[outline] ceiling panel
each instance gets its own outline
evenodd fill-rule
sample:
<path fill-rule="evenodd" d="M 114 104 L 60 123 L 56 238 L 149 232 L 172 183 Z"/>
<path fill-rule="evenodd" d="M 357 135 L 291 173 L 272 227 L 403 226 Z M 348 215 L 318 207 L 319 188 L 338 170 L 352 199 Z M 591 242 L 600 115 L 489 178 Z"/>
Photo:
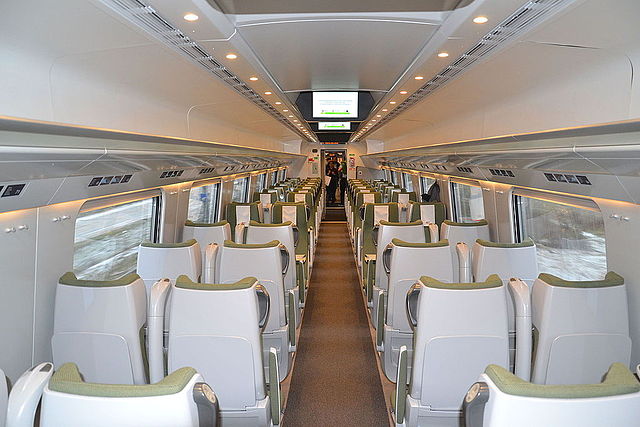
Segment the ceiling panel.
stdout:
<path fill-rule="evenodd" d="M 296 21 L 239 27 L 240 34 L 245 38 L 259 58 L 285 91 L 333 89 L 389 90 L 395 81 L 409 65 L 439 26 L 429 23 L 412 23 L 366 20 L 341 19 L 328 22 L 324 20 Z M 284 60 L 284 58 L 295 58 L 295 60 Z"/>

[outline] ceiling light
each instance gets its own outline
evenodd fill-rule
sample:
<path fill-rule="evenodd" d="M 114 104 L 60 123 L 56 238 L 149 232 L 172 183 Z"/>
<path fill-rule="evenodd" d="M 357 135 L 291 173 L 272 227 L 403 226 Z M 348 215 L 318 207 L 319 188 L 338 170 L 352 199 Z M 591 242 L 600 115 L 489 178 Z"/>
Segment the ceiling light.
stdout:
<path fill-rule="evenodd" d="M 396 105 L 396 101 L 390 101 L 390 104 L 394 105 L 395 103 Z"/>
<path fill-rule="evenodd" d="M 379 118 L 383 116 L 379 114 L 375 116 Z"/>
<path fill-rule="evenodd" d="M 285 112 L 289 112 L 289 110 L 288 109 L 284 109 L 281 111 Z"/>
<path fill-rule="evenodd" d="M 249 80 L 253 81 L 257 81 L 258 79 L 258 77 L 252 76 L 254 77 L 250 77 Z"/>
<path fill-rule="evenodd" d="M 273 93 L 271 91 L 267 91 L 263 93 L 266 95 L 270 95 Z"/>
<path fill-rule="evenodd" d="M 375 119 L 370 120 L 373 122 L 374 122 L 378 121 Z"/>
<path fill-rule="evenodd" d="M 439 54 L 438 52 L 438 57 L 443 58 L 445 58 L 449 56 L 449 53 L 445 52 L 440 52 Z"/>
<path fill-rule="evenodd" d="M 226 58 L 229 59 L 236 59 L 237 57 L 237 55 L 233 53 L 230 53 L 226 55 Z"/>
<path fill-rule="evenodd" d="M 389 110 L 387 109 L 382 109 L 383 112 L 387 112 Z"/>
<path fill-rule="evenodd" d="M 187 21 L 192 22 L 198 20 L 199 16 L 193 13 L 186 13 L 183 18 Z"/>
<path fill-rule="evenodd" d="M 281 105 L 282 103 L 278 101 L 274 103 L 277 105 Z"/>
<path fill-rule="evenodd" d="M 488 18 L 485 16 L 478 16 L 473 19 L 473 21 L 474 23 L 479 24 L 483 24 L 487 22 L 488 22 Z"/>
<path fill-rule="evenodd" d="M 425 78 L 422 76 L 415 76 L 414 79 L 417 80 L 422 80 Z"/>
<path fill-rule="evenodd" d="M 296 119 L 294 119 L 294 122 L 298 122 L 298 120 Z"/>
<path fill-rule="evenodd" d="M 289 115 L 288 117 L 293 118 L 294 116 L 293 115 Z"/>
<path fill-rule="evenodd" d="M 404 91 L 399 91 L 401 92 L 399 93 L 404 95 L 408 93 L 406 90 L 402 90 Z"/>

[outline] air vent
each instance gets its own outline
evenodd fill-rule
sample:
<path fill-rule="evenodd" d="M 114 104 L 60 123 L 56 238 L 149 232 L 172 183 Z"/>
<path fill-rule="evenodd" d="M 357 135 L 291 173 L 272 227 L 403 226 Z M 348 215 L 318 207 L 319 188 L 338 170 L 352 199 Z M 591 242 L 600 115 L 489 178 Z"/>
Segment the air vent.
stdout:
<path fill-rule="evenodd" d="M 160 41 L 171 48 L 186 56 L 193 62 L 205 69 L 291 130 L 300 136 L 305 140 L 309 141 L 308 137 L 243 81 L 208 54 L 206 50 L 165 19 L 151 7 L 139 0 L 101 0 L 101 2 L 136 26 L 143 29 Z"/>
<path fill-rule="evenodd" d="M 590 181 L 587 176 L 579 175 L 562 174 L 550 173 L 543 173 L 546 179 L 551 182 L 556 182 L 576 184 L 587 185 L 592 185 Z"/>
<path fill-rule="evenodd" d="M 212 168 L 205 168 L 200 170 L 199 173 L 200 174 L 209 174 L 214 172 L 215 168 L 211 167 Z"/>
<path fill-rule="evenodd" d="M 93 187 L 102 185 L 119 184 L 123 184 L 129 182 L 133 175 L 121 175 L 119 176 L 95 177 L 90 180 L 88 187 Z"/>
<path fill-rule="evenodd" d="M 571 2 L 566 0 L 533 0 L 528 2 L 486 34 L 478 43 L 441 71 L 380 120 L 359 136 L 358 140 L 362 139 L 393 119 L 406 110 L 421 101 L 456 77 L 470 68 L 479 60 L 483 58 L 492 51 L 524 32 L 541 20 L 547 17 L 553 12 Z M 369 123 L 369 118 L 361 123 Z"/>
<path fill-rule="evenodd" d="M 473 173 L 472 169 L 468 167 L 457 167 L 457 170 L 464 173 Z"/>
<path fill-rule="evenodd" d="M 161 173 L 160 178 L 170 178 L 177 177 L 181 176 L 184 172 L 184 170 L 176 170 L 172 171 L 166 171 Z"/>
<path fill-rule="evenodd" d="M 515 177 L 514 173 L 513 172 L 509 170 L 497 169 L 489 169 L 491 175 L 496 176 L 511 177 Z"/>

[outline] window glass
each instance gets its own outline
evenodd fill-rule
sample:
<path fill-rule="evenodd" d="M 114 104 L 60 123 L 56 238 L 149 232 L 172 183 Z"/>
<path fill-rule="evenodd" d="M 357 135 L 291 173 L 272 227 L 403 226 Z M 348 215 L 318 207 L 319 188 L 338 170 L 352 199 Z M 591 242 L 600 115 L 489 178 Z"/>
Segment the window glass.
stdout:
<path fill-rule="evenodd" d="M 436 183 L 436 180 L 425 176 L 421 176 L 420 178 L 421 194 L 426 194 L 434 183 Z"/>
<path fill-rule="evenodd" d="M 264 173 L 257 176 L 256 191 L 259 192 L 263 191 L 264 190 L 266 186 L 266 181 L 267 175 L 268 174 Z"/>
<path fill-rule="evenodd" d="M 403 173 L 403 186 L 406 190 L 410 192 L 413 191 L 413 185 L 412 178 L 411 174 L 405 173 Z"/>
<path fill-rule="evenodd" d="M 277 171 L 275 171 L 271 173 L 271 181 L 270 185 L 272 186 L 276 184 L 277 180 Z"/>
<path fill-rule="evenodd" d="M 249 177 L 245 177 L 234 180 L 233 185 L 232 201 L 235 202 L 245 203 L 247 201 L 248 189 Z"/>
<path fill-rule="evenodd" d="M 520 241 L 530 238 L 536 243 L 538 267 L 541 273 L 550 273 L 568 280 L 591 280 L 602 279 L 607 271 L 604 223 L 601 213 L 595 209 L 589 209 L 577 206 L 522 196 L 514 196 L 517 237 Z"/>
<path fill-rule="evenodd" d="M 395 171 L 391 171 L 391 183 L 395 185 L 397 184 L 397 172 Z"/>
<path fill-rule="evenodd" d="M 156 241 L 157 218 L 160 197 L 146 199 L 117 205 L 81 213 L 78 217 L 75 224 L 74 251 L 73 270 L 79 279 L 106 280 L 112 280 L 136 271 L 138 247 L 142 241 Z"/>
<path fill-rule="evenodd" d="M 211 223 L 216 222 L 218 215 L 219 203 L 220 183 L 215 183 L 215 184 L 196 187 L 192 188 L 189 196 L 188 219 L 195 222 Z"/>
<path fill-rule="evenodd" d="M 454 220 L 458 222 L 470 222 L 484 219 L 485 216 L 483 202 L 482 191 L 481 187 L 453 182 L 451 183 L 453 206 L 453 210 Z"/>

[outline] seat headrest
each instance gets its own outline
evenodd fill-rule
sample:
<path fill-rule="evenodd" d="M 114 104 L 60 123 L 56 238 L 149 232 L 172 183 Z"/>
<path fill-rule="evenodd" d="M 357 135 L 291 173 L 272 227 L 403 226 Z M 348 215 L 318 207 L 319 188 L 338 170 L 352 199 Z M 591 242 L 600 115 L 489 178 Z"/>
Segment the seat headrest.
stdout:
<path fill-rule="evenodd" d="M 255 249 L 260 249 L 267 248 L 276 247 L 280 245 L 280 240 L 273 240 L 269 242 L 265 243 L 255 243 L 251 244 L 237 243 L 230 240 L 225 240 L 223 244 L 224 247 L 231 248 Z"/>
<path fill-rule="evenodd" d="M 417 248 L 427 248 L 442 247 L 449 246 L 449 242 L 448 239 L 443 239 L 437 242 L 429 243 L 419 243 L 407 242 L 397 238 L 393 238 L 391 242 L 396 246 L 402 247 Z"/>
<path fill-rule="evenodd" d="M 180 275 L 176 280 L 176 288 L 196 290 L 217 291 L 222 291 L 239 290 L 251 288 L 258 280 L 254 277 L 246 277 L 234 283 L 226 284 L 210 284 L 193 282 L 187 275 Z"/>
<path fill-rule="evenodd" d="M 185 221 L 185 226 L 198 227 L 219 227 L 228 224 L 228 220 L 223 220 L 218 222 L 212 223 L 194 222 L 190 220 Z"/>
<path fill-rule="evenodd" d="M 568 399 L 593 398 L 614 396 L 640 392 L 640 383 L 623 363 L 613 363 L 600 384 L 561 385 L 543 385 L 530 383 L 516 376 L 502 367 L 492 364 L 487 366 L 485 373 L 494 383 L 496 387 L 506 394 L 537 398 L 558 399 Z"/>
<path fill-rule="evenodd" d="M 164 396 L 174 394 L 181 392 L 197 372 L 194 368 L 184 367 L 175 371 L 157 383 L 148 385 L 97 384 L 84 382 L 75 363 L 65 363 L 53 374 L 48 383 L 48 388 L 53 391 L 63 393 L 83 396 L 120 398 Z"/>
<path fill-rule="evenodd" d="M 498 248 L 516 248 L 529 247 L 536 246 L 531 238 L 526 238 L 523 242 L 517 243 L 499 243 L 485 240 L 481 239 L 476 239 L 476 243 L 480 245 L 485 247 Z"/>
<path fill-rule="evenodd" d="M 393 222 L 389 221 L 381 220 L 379 225 L 392 226 L 421 226 L 425 225 L 421 222 L 423 221 L 418 220 L 411 222 Z"/>
<path fill-rule="evenodd" d="M 251 220 L 249 224 L 250 226 L 255 227 L 263 227 L 267 228 L 272 227 L 282 227 L 291 226 L 292 222 L 291 221 L 287 221 L 282 223 L 271 223 L 269 224 L 265 223 L 261 223 L 257 221 L 253 220 Z"/>
<path fill-rule="evenodd" d="M 604 280 L 584 281 L 573 281 L 565 280 L 548 273 L 543 273 L 539 274 L 538 279 L 552 286 L 571 288 L 603 288 L 624 285 L 624 278 L 611 270 L 605 276 Z"/>
<path fill-rule="evenodd" d="M 59 278 L 59 283 L 64 285 L 82 287 L 91 287 L 96 288 L 109 287 L 124 286 L 132 284 L 141 277 L 137 274 L 133 273 L 125 275 L 117 279 L 108 281 L 88 280 L 79 280 L 73 272 L 68 272 Z"/>
<path fill-rule="evenodd" d="M 176 243 L 155 243 L 148 241 L 142 242 L 141 245 L 142 247 L 155 248 L 180 248 L 189 247 L 198 243 L 195 239 L 191 239 L 184 242 Z"/>
<path fill-rule="evenodd" d="M 475 221 L 466 223 L 455 222 L 450 220 L 445 220 L 443 221 L 445 225 L 452 226 L 470 227 L 479 226 L 483 226 L 488 225 L 488 223 L 486 219 L 483 219 Z"/>
<path fill-rule="evenodd" d="M 426 287 L 438 289 L 455 290 L 472 290 L 496 288 L 502 286 L 503 282 L 497 274 L 492 274 L 483 282 L 461 283 L 446 283 L 430 277 L 428 276 L 423 276 L 419 279 Z"/>

